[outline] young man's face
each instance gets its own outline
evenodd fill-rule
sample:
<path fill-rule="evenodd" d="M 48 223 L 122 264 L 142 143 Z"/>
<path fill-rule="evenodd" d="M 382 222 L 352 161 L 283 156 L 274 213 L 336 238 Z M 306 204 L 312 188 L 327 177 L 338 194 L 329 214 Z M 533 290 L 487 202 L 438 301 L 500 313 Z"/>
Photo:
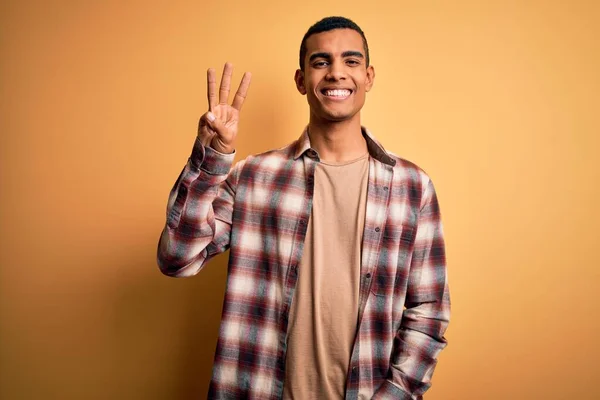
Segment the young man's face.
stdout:
<path fill-rule="evenodd" d="M 373 84 L 375 72 L 372 66 L 366 67 L 366 56 L 361 35 L 352 29 L 336 29 L 312 35 L 306 41 L 307 52 L 304 62 L 304 72 L 297 69 L 295 78 L 297 87 L 301 94 L 306 94 L 310 109 L 311 117 L 324 122 L 336 122 L 348 120 L 357 117 L 365 101 L 365 93 L 370 90 Z"/>

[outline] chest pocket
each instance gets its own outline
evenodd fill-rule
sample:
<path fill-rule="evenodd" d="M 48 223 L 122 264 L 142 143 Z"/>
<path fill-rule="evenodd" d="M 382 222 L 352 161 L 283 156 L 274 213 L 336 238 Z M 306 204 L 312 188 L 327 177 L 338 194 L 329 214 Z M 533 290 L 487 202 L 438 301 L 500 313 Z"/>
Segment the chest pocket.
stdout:
<path fill-rule="evenodd" d="M 393 226 L 387 226 L 384 230 L 376 268 L 371 287 L 371 292 L 378 296 L 392 296 L 399 291 L 405 291 L 409 272 L 410 262 L 414 245 L 415 232 L 412 227 L 404 225 L 397 225 Z"/>

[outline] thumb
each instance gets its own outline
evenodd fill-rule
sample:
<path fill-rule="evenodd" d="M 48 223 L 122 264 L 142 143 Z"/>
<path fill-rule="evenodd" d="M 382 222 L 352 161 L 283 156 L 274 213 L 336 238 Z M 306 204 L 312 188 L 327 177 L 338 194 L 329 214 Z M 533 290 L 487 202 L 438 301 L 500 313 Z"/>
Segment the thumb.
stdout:
<path fill-rule="evenodd" d="M 220 136 L 222 137 L 225 133 L 223 123 L 220 119 L 216 117 L 213 113 L 209 111 L 209 112 L 206 113 L 206 121 L 208 126 Z"/>

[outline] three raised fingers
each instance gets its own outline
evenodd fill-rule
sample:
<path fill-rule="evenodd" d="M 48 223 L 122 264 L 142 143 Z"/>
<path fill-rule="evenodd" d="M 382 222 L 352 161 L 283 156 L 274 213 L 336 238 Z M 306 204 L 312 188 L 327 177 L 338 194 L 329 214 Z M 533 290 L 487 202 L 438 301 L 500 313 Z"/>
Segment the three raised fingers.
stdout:
<path fill-rule="evenodd" d="M 209 68 L 207 72 L 207 87 L 209 110 L 212 111 L 217 104 L 227 104 L 230 90 L 230 86 L 233 69 L 233 65 L 230 63 L 226 63 L 224 67 L 223 74 L 219 91 L 219 99 L 217 103 L 216 86 L 216 74 L 214 68 Z M 251 80 L 251 74 L 247 71 L 243 77 L 234 99 L 232 106 L 238 110 L 240 110 L 247 95 L 248 88 Z"/>

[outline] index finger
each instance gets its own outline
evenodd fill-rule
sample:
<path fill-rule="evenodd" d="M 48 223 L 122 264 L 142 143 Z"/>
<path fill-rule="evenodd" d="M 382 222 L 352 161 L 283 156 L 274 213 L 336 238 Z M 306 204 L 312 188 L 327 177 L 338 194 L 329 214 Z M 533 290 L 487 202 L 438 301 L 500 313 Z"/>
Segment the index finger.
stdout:
<path fill-rule="evenodd" d="M 209 68 L 207 71 L 207 92 L 208 96 L 209 110 L 212 111 L 217 104 L 216 85 L 216 74 L 214 68 Z"/>
<path fill-rule="evenodd" d="M 247 95 L 248 90 L 251 80 L 251 72 L 246 72 L 243 77 L 235 96 L 231 106 L 239 111 L 241 108 Z"/>

